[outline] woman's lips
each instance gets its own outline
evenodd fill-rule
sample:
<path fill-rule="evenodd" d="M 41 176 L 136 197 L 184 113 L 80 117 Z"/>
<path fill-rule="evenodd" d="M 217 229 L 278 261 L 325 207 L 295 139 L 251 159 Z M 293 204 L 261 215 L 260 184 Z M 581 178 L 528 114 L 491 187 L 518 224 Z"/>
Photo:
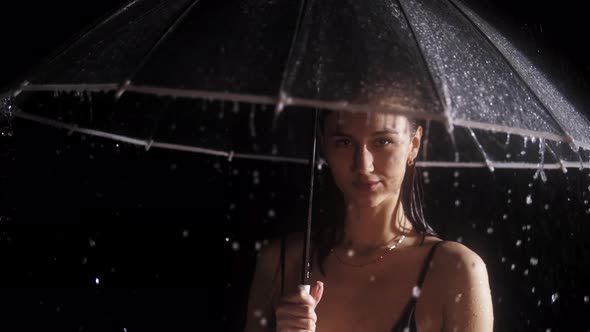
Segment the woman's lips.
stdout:
<path fill-rule="evenodd" d="M 355 182 L 354 185 L 357 189 L 364 191 L 371 192 L 376 190 L 380 182 L 379 181 L 375 181 L 373 182 Z"/>

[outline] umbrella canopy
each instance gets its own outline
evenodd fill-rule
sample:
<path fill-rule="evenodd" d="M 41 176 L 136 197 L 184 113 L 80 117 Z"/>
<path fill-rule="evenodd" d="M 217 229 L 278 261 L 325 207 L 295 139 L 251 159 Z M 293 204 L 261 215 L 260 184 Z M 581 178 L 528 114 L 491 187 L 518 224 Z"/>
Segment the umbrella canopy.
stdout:
<path fill-rule="evenodd" d="M 418 166 L 512 168 L 552 168 L 585 167 L 590 160 L 590 124 L 528 60 L 473 12 L 458 1 L 382 0 L 369 2 L 300 0 L 240 1 L 134 0 L 86 33 L 34 72 L 3 101 L 4 114 L 14 102 L 21 109 L 13 115 L 47 124 L 142 145 L 222 155 L 231 158 L 255 158 L 307 163 L 308 149 L 277 149 L 276 136 L 254 128 L 276 126 L 276 119 L 288 119 L 291 140 L 305 139 L 311 135 L 292 125 L 296 117 L 283 114 L 302 113 L 301 109 L 323 109 L 403 114 L 427 120 L 423 154 Z M 246 132 L 254 140 L 220 140 L 219 127 L 222 133 Z M 29 108 L 21 96 L 40 91 L 45 93 Z M 64 92 L 60 107 L 45 107 Z M 84 109 L 71 112 L 75 105 Z"/>

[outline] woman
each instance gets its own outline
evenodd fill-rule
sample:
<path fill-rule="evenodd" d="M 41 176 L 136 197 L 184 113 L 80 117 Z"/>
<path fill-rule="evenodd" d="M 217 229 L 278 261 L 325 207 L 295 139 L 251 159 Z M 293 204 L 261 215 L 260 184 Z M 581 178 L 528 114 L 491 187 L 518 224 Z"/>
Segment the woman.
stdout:
<path fill-rule="evenodd" d="M 320 145 L 343 203 L 340 216 L 325 214 L 314 221 L 315 234 L 312 242 L 311 291 L 309 295 L 298 287 L 302 257 L 303 235 L 291 235 L 286 242 L 284 254 L 285 265 L 281 266 L 281 242 L 273 242 L 261 251 L 251 287 L 247 316 L 246 331 L 339 331 L 493 331 L 493 315 L 490 291 L 485 264 L 478 255 L 460 243 L 441 241 L 424 221 L 416 189 L 414 162 L 420 147 L 422 129 L 414 121 L 402 116 L 379 114 L 325 112 L 321 119 Z"/>

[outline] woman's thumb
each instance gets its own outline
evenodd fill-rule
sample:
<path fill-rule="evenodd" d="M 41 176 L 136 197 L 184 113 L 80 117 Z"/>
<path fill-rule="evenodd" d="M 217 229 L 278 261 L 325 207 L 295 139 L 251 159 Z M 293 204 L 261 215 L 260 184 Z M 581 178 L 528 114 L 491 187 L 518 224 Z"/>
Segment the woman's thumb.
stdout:
<path fill-rule="evenodd" d="M 316 281 L 316 283 L 313 287 L 310 292 L 310 294 L 314 299 L 316 303 L 316 307 L 320 300 L 321 300 L 324 289 L 324 285 L 323 282 L 319 281 Z"/>

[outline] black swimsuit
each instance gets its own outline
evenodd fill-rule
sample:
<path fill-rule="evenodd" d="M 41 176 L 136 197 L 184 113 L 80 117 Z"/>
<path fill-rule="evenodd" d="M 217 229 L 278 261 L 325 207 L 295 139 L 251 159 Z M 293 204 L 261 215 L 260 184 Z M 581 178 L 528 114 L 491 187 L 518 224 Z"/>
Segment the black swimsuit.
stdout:
<path fill-rule="evenodd" d="M 392 330 L 392 332 L 416 332 L 417 328 L 415 320 L 415 309 L 417 298 L 412 296 L 405 307 L 400 318 L 397 323 Z M 423 264 L 422 269 L 420 273 L 417 285 L 418 289 L 422 289 L 422 286 L 430 266 L 430 262 L 434 254 L 436 247 L 444 241 L 440 241 L 433 245 L 430 250 Z"/>
<path fill-rule="evenodd" d="M 392 332 L 417 332 L 417 328 L 415 320 L 415 309 L 417 298 L 413 296 L 411 296 L 402 313 L 396 325 L 393 327 Z M 429 269 L 431 261 L 437 246 L 446 241 L 441 241 L 433 244 L 424 262 L 419 276 L 417 285 L 418 289 L 421 289 L 427 273 Z M 281 241 L 281 276 L 284 276 L 285 262 L 284 264 L 285 256 L 284 258 L 285 250 L 285 240 Z M 276 322 L 276 317 L 273 315 L 271 322 L 271 326 L 275 326 Z M 281 295 L 284 290 L 284 279 L 281 279 Z M 423 236 L 421 246 L 424 242 L 425 236 Z"/>

